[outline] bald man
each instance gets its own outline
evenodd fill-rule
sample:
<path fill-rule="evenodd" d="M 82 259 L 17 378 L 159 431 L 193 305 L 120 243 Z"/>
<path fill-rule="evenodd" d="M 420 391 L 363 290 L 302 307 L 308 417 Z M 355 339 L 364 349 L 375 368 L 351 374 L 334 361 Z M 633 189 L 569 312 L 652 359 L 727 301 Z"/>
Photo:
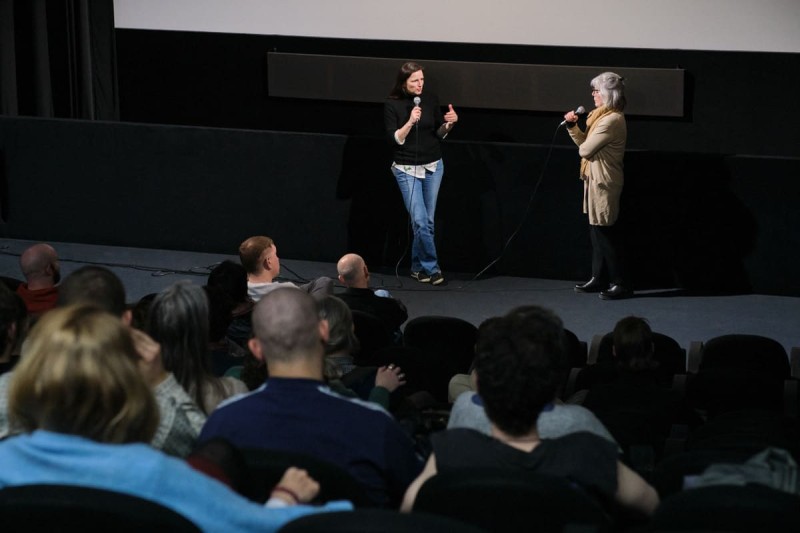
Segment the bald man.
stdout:
<path fill-rule="evenodd" d="M 58 299 L 58 290 L 57 285 L 60 280 L 60 267 L 57 253 L 53 247 L 43 242 L 30 247 L 24 251 L 20 257 L 20 268 L 26 281 L 18 286 L 17 292 L 23 300 L 30 315 L 36 317 L 55 307 Z"/>
<path fill-rule="evenodd" d="M 336 465 L 346 470 L 365 487 L 368 496 L 378 505 L 397 504 L 407 486 L 421 470 L 422 460 L 415 452 L 412 440 L 386 411 L 373 404 L 341 396 L 331 391 L 323 380 L 324 345 L 329 335 L 328 322 L 319 318 L 314 300 L 305 292 L 289 288 L 280 288 L 265 294 L 253 311 L 253 337 L 248 344 L 256 359 L 266 361 L 269 377 L 263 386 L 247 395 L 237 397 L 222 404 L 212 413 L 200 436 L 201 443 L 216 437 L 223 437 L 239 448 L 293 451 L 308 454 Z"/>
<path fill-rule="evenodd" d="M 356 254 L 350 253 L 343 256 L 337 263 L 338 279 L 347 288 L 342 292 L 335 295 L 347 303 L 351 310 L 366 312 L 381 319 L 385 323 L 388 330 L 401 337 L 400 327 L 408 318 L 406 306 L 401 302 L 389 296 L 386 290 L 375 291 L 369 287 L 370 274 L 363 258 Z"/>

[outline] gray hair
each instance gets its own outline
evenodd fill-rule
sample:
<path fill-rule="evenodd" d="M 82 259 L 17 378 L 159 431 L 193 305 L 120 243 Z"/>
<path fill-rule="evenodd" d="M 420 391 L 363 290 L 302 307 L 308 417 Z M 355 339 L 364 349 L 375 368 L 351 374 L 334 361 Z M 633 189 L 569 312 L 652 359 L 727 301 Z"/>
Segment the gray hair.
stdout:
<path fill-rule="evenodd" d="M 320 319 L 327 320 L 329 325 L 329 339 L 325 346 L 325 351 L 326 355 L 345 351 L 350 354 L 358 350 L 359 346 L 359 342 L 354 332 L 352 313 L 349 307 L 344 301 L 337 297 L 332 295 L 328 295 L 318 302 L 318 310 Z"/>
<path fill-rule="evenodd" d="M 590 84 L 592 88 L 599 91 L 604 103 L 607 107 L 617 111 L 623 111 L 626 104 L 626 98 L 624 92 L 625 87 L 624 78 L 613 72 L 605 72 L 593 78 Z"/>

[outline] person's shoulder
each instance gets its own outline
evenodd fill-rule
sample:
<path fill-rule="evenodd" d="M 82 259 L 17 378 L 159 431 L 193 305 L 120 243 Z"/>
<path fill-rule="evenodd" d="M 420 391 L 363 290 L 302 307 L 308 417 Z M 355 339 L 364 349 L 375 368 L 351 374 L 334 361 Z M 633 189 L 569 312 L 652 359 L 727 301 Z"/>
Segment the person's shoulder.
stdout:
<path fill-rule="evenodd" d="M 582 430 L 573 432 L 554 438 L 542 441 L 547 442 L 549 447 L 562 451 L 571 450 L 595 450 L 607 448 L 611 450 L 616 454 L 616 446 L 612 443 L 596 434 L 589 431 Z"/>
<path fill-rule="evenodd" d="M 360 416 L 373 417 L 379 421 L 394 421 L 391 415 L 380 405 L 364 400 L 343 395 L 333 390 L 328 385 L 319 385 L 319 392 L 328 398 L 332 404 L 337 406 L 344 413 L 355 413 Z"/>
<path fill-rule="evenodd" d="M 483 405 L 476 391 L 464 391 L 457 397 L 453 405 L 453 410 L 457 406 L 460 408 L 473 408 L 478 407 L 483 409 Z"/>
<path fill-rule="evenodd" d="M 384 106 L 388 108 L 395 108 L 399 106 L 404 104 L 404 99 L 388 96 L 384 100 Z"/>
<path fill-rule="evenodd" d="M 493 442 L 497 440 L 473 428 L 461 427 L 451 428 L 433 434 L 431 438 L 440 444 L 448 442 L 458 444 L 467 444 L 475 442 Z"/>
<path fill-rule="evenodd" d="M 593 421 L 596 420 L 596 416 L 587 408 L 581 405 L 571 404 L 558 404 L 553 407 L 552 414 L 555 416 L 567 416 L 575 420 L 589 420 Z"/>
<path fill-rule="evenodd" d="M 613 111 L 601 118 L 601 120 L 610 124 L 619 125 L 624 125 L 626 121 L 624 113 L 621 111 Z"/>

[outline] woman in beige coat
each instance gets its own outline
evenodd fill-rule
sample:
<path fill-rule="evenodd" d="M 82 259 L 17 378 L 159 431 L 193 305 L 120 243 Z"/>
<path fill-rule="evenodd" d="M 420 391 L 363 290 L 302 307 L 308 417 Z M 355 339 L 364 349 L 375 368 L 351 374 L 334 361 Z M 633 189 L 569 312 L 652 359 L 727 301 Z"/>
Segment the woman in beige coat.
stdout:
<path fill-rule="evenodd" d="M 584 182 L 584 212 L 588 214 L 593 251 L 592 260 L 592 276 L 589 281 L 575 286 L 576 292 L 600 292 L 601 299 L 617 299 L 630 297 L 632 292 L 626 282 L 624 264 L 621 251 L 621 237 L 615 225 L 619 214 L 621 193 L 623 188 L 623 162 L 627 133 L 625 117 L 623 111 L 626 103 L 623 78 L 612 72 L 605 72 L 594 78 L 591 82 L 595 108 L 587 117 L 585 132 L 576 126 L 578 117 L 572 110 L 564 116 L 569 134 L 578 147 L 581 158 L 580 177 Z"/>

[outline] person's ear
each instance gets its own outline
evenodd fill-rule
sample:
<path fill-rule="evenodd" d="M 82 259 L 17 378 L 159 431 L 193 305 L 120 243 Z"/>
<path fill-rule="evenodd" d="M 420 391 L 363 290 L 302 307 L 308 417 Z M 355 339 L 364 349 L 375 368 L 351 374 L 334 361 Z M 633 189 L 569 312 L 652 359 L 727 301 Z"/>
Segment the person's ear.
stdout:
<path fill-rule="evenodd" d="M 248 340 L 248 346 L 255 359 L 262 362 L 265 360 L 262 346 L 260 342 L 257 338 L 253 337 Z"/>
<path fill-rule="evenodd" d="M 126 309 L 123 313 L 121 317 L 121 319 L 122 323 L 126 326 L 131 326 L 133 319 L 133 315 L 132 310 L 128 309 Z"/>
<path fill-rule="evenodd" d="M 328 342 L 330 336 L 329 329 L 330 329 L 328 321 L 325 319 L 321 319 L 319 323 L 318 329 L 321 341 L 325 344 Z"/>

